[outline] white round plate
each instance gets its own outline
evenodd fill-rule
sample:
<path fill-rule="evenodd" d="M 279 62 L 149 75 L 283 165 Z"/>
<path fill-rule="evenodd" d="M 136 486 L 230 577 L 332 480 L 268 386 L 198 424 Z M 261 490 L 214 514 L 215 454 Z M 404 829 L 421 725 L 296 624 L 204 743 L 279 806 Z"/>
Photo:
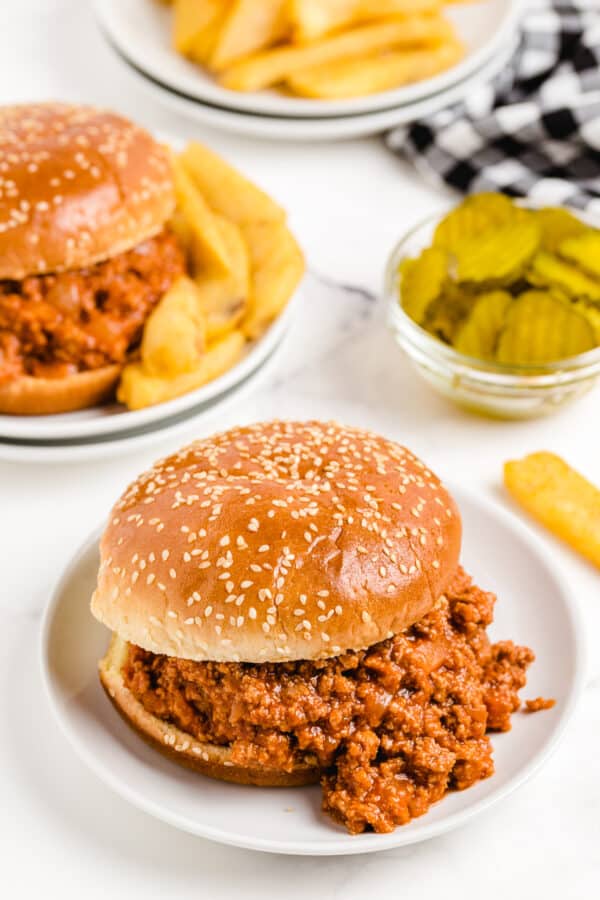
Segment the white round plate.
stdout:
<path fill-rule="evenodd" d="M 117 403 L 59 415 L 37 416 L 22 416 L 0 415 L 0 442 L 4 439 L 23 441 L 75 440 L 116 434 L 157 424 L 212 401 L 215 407 L 219 399 L 255 371 L 281 341 L 289 326 L 298 298 L 298 290 L 279 316 L 258 340 L 249 344 L 247 352 L 239 362 L 221 376 L 195 390 L 169 401 L 132 412 Z"/>
<path fill-rule="evenodd" d="M 68 739 L 94 772 L 110 787 L 140 809 L 183 830 L 218 842 L 258 850 L 292 854 L 333 855 L 378 851 L 421 841 L 456 827 L 510 793 L 536 771 L 556 745 L 569 720 L 582 685 L 584 668 L 581 626 L 569 588 L 562 584 L 548 552 L 516 518 L 499 508 L 457 488 L 453 490 L 462 512 L 464 525 L 464 564 L 480 584 L 498 593 L 496 620 L 490 632 L 495 639 L 508 638 L 532 647 L 537 655 L 523 696 L 556 697 L 555 708 L 532 715 L 515 714 L 511 732 L 493 736 L 496 775 L 467 790 L 450 794 L 423 816 L 387 835 L 364 834 L 352 837 L 320 813 L 320 788 L 261 788 L 238 786 L 212 780 L 177 766 L 148 747 L 116 714 L 99 684 L 96 665 L 105 652 L 109 634 L 91 615 L 88 608 L 98 566 L 97 533 L 82 547 L 63 576 L 46 610 L 41 635 L 41 654 L 44 681 L 52 708 Z"/>
<path fill-rule="evenodd" d="M 415 102 L 384 111 L 340 117 L 303 119 L 247 114 L 207 105 L 174 92 L 148 77 L 132 66 L 115 50 L 115 58 L 119 60 L 140 86 L 165 107 L 199 123 L 230 132 L 273 140 L 296 141 L 313 141 L 349 139 L 377 134 L 397 126 L 407 124 L 426 117 L 463 100 L 476 87 L 492 79 L 506 66 L 516 49 L 515 41 L 506 45 L 479 70 L 464 80 L 434 95 Z"/>
<path fill-rule="evenodd" d="M 445 12 L 455 25 L 467 48 L 466 57 L 450 69 L 438 75 L 420 82 L 366 97 L 337 101 L 312 100 L 287 96 L 272 90 L 244 94 L 221 87 L 209 73 L 180 56 L 171 46 L 171 11 L 154 0 L 95 0 L 96 15 L 106 37 L 128 61 L 148 76 L 189 97 L 225 109 L 287 117 L 329 117 L 371 112 L 409 103 L 445 89 L 470 75 L 490 59 L 515 32 L 523 6 L 522 0 L 494 0 L 447 7 Z"/>
<path fill-rule="evenodd" d="M 193 429 L 208 421 L 212 421 L 235 403 L 240 403 L 244 398 L 257 390 L 273 372 L 279 352 L 285 341 L 285 334 L 268 356 L 242 381 L 224 391 L 211 401 L 196 406 L 151 426 L 144 426 L 113 435 L 95 436 L 80 441 L 74 440 L 39 442 L 0 441 L 0 460 L 11 462 L 38 464 L 84 462 L 115 457 L 144 448 L 165 440 L 192 435 L 191 439 L 199 435 Z"/>

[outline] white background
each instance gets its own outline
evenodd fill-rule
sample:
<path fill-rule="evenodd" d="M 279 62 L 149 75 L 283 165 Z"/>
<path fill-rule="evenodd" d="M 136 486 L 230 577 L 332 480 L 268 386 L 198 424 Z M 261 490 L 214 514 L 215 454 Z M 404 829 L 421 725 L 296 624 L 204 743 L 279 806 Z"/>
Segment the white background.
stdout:
<path fill-rule="evenodd" d="M 217 846 L 176 831 L 132 809 L 97 782 L 68 747 L 50 715 L 40 684 L 37 641 L 40 614 L 56 579 L 79 542 L 104 518 L 111 503 L 134 474 L 170 447 L 164 444 L 136 456 L 87 465 L 25 466 L 0 464 L 0 896 L 104 897 L 303 898 L 428 898 L 532 896 L 581 898 L 596 896 L 600 874 L 600 663 L 594 650 L 600 625 L 599 578 L 594 571 L 547 537 L 583 609 L 591 647 L 588 685 L 564 742 L 539 775 L 512 797 L 460 831 L 422 845 L 365 857 L 326 859 L 274 857 Z M 386 151 L 379 139 L 326 145 L 269 144 L 202 131 L 148 103 L 112 60 L 97 31 L 85 0 L 4 0 L 0 5 L 0 103 L 52 98 L 95 102 L 116 107 L 155 130 L 203 138 L 256 179 L 286 206 L 313 273 L 335 284 L 353 284 L 378 293 L 386 254 L 407 226 L 449 200 Z M 453 409 L 416 379 L 384 331 L 381 307 L 366 303 L 364 309 L 339 318 L 339 335 L 325 344 L 315 320 L 315 341 L 294 346 L 270 390 L 227 417 L 247 420 L 260 416 L 326 415 L 359 421 L 408 443 L 446 477 L 464 480 L 499 503 L 509 505 L 501 489 L 501 461 L 539 448 L 556 449 L 600 484 L 600 389 L 552 420 L 509 424 L 475 419 Z M 323 304 L 335 288 L 313 279 L 308 288 L 323 293 Z"/>

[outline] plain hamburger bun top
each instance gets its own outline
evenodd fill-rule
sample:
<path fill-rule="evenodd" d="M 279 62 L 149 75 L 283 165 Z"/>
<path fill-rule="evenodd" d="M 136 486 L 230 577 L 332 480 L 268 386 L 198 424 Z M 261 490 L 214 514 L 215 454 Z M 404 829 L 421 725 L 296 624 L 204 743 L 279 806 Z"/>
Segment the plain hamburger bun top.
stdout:
<path fill-rule="evenodd" d="M 196 442 L 160 462 L 137 479 L 117 502 L 101 541 L 101 563 L 92 605 L 93 614 L 123 639 L 156 653 L 196 660 L 263 662 L 323 658 L 366 647 L 404 630 L 431 610 L 457 567 L 462 527 L 456 505 L 435 475 L 406 448 L 372 433 L 330 422 L 270 422 L 239 428 Z"/>
<path fill-rule="evenodd" d="M 175 205 L 170 162 L 167 153 L 147 132 L 114 113 L 81 106 L 48 103 L 0 107 L 0 279 L 20 280 L 25 276 L 84 267 L 124 252 L 161 230 Z"/>

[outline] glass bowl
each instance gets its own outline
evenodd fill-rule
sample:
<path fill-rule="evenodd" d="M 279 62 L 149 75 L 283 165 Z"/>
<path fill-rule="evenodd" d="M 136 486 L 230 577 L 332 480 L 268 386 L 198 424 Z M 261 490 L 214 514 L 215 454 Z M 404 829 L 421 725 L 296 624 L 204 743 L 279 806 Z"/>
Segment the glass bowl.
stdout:
<path fill-rule="evenodd" d="M 460 406 L 481 414 L 510 419 L 525 419 L 549 414 L 588 391 L 600 377 L 600 347 L 579 355 L 551 363 L 513 366 L 477 359 L 461 354 L 423 329 L 405 313 L 400 303 L 399 265 L 407 257 L 414 257 L 431 244 L 435 227 L 447 212 L 430 217 L 411 229 L 396 246 L 389 257 L 385 275 L 385 293 L 388 306 L 388 323 L 397 343 L 407 355 L 418 372 L 435 390 Z M 578 211 L 571 211 L 590 224 L 589 218 Z"/>

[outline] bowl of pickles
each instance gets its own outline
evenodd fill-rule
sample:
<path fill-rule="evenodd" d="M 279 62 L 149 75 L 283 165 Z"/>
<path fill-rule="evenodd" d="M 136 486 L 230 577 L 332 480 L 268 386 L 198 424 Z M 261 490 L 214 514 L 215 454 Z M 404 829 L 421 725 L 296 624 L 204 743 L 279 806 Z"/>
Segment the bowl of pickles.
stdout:
<path fill-rule="evenodd" d="M 590 389 L 600 375 L 600 227 L 580 211 L 539 205 L 494 193 L 473 194 L 442 216 L 431 217 L 413 228 L 396 246 L 389 259 L 385 279 L 389 323 L 396 340 L 431 387 L 457 403 L 475 412 L 503 418 L 529 418 L 551 413 Z"/>

